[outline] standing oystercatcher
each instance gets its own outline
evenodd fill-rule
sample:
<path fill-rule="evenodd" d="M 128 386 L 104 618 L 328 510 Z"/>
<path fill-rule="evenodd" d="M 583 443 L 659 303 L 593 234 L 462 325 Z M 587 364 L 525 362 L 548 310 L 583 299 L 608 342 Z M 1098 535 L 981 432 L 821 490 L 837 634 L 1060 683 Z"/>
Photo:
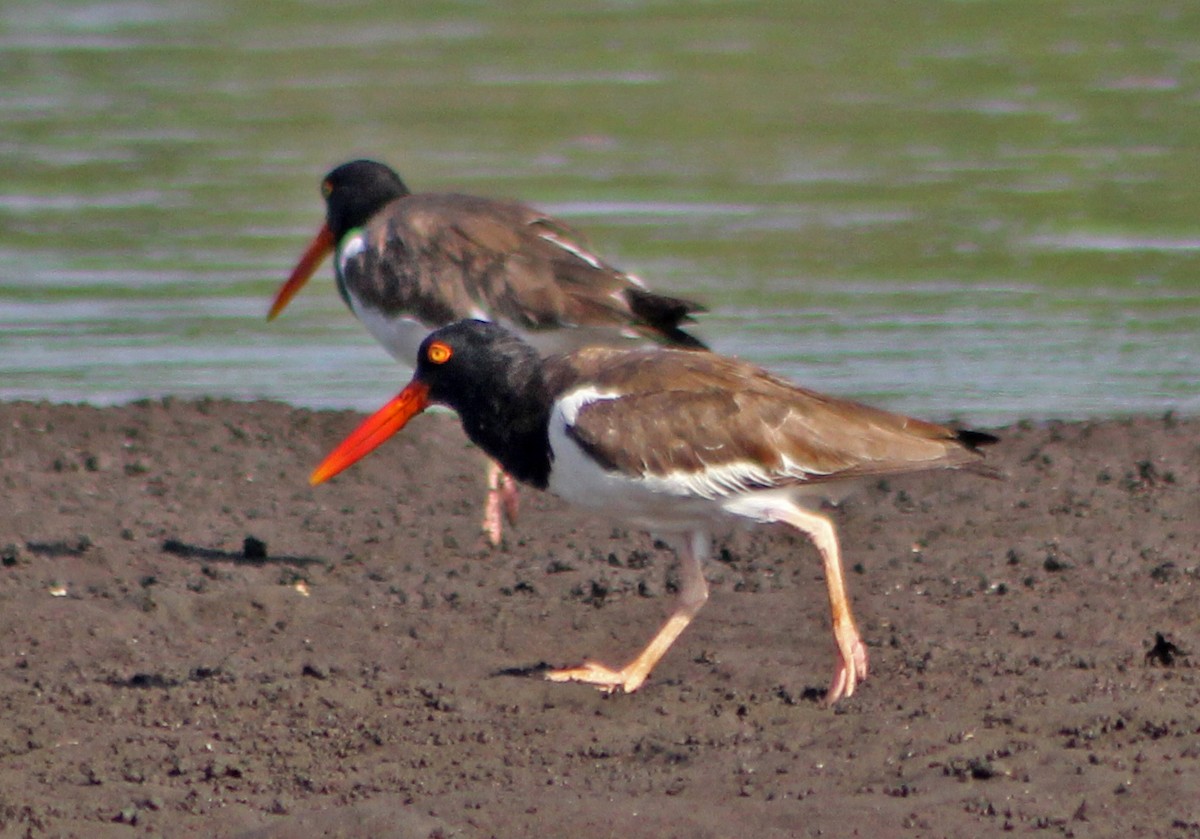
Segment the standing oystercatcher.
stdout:
<path fill-rule="evenodd" d="M 532 346 L 496 324 L 467 320 L 433 331 L 420 346 L 414 379 L 398 396 L 365 422 L 331 453 L 312 475 L 312 484 L 325 481 L 368 453 L 432 403 L 455 409 L 468 436 L 518 480 L 592 510 L 654 532 L 675 547 L 681 562 L 681 589 L 675 610 L 644 651 L 617 670 L 594 662 L 547 673 L 552 680 L 586 682 L 606 691 L 634 692 L 708 598 L 701 564 L 710 552 L 712 529 L 724 519 L 787 524 L 809 536 L 822 557 L 839 659 L 826 701 L 850 695 L 867 673 L 867 654 L 851 615 L 834 524 L 817 509 L 822 497 L 857 479 L 953 467 L 997 477 L 977 448 L 997 439 L 983 432 L 957 430 L 803 389 L 750 364 L 714 354 L 655 349 L 590 348 L 542 359 Z"/>
<path fill-rule="evenodd" d="M 413 194 L 393 170 L 377 161 L 355 160 L 332 169 L 320 184 L 327 208 L 325 222 L 274 299 L 267 320 L 277 316 L 330 252 L 334 252 L 337 287 L 344 301 L 378 341 L 397 359 L 408 364 L 430 330 L 464 318 L 492 320 L 516 330 L 547 352 L 624 340 L 654 341 L 690 349 L 704 349 L 704 345 L 679 327 L 702 309 L 697 303 L 650 293 L 638 278 L 616 269 L 591 252 L 578 234 L 564 223 L 521 203 L 450 193 Z M 483 529 L 493 546 L 501 541 L 501 508 L 512 520 L 516 509 L 516 486 L 490 463 Z"/>

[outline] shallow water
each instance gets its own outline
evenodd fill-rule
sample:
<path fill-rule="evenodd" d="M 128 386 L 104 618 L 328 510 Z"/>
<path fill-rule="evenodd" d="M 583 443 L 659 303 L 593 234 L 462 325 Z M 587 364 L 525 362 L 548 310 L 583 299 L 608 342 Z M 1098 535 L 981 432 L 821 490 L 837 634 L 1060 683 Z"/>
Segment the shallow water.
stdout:
<path fill-rule="evenodd" d="M 406 378 L 341 305 L 327 268 L 275 323 L 264 322 L 267 303 L 321 219 L 318 179 L 331 165 L 362 154 L 392 162 L 413 187 L 518 197 L 560 214 L 585 232 L 599 251 L 661 290 L 705 301 L 712 310 L 697 330 L 719 350 L 743 355 L 816 387 L 926 416 L 990 423 L 1025 417 L 1074 417 L 1200 409 L 1200 236 L 1195 172 L 1200 138 L 1200 11 L 1188 3 L 865 3 L 855 4 L 527 3 L 515 8 L 463 2 L 258 5 L 192 0 L 185 2 L 50 2 L 0 9 L 0 164 L 0 397 L 116 403 L 148 395 L 268 397 L 305 405 L 374 408 Z"/>

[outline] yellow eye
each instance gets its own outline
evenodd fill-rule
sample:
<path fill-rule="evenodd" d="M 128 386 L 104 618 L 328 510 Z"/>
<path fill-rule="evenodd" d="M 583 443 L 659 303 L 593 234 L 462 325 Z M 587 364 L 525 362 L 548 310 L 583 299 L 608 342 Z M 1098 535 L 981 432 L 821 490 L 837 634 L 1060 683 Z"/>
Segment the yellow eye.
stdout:
<path fill-rule="evenodd" d="M 428 346 L 426 355 L 429 361 L 436 364 L 443 364 L 452 357 L 453 351 L 449 345 L 440 341 L 434 341 Z"/>
<path fill-rule="evenodd" d="M 333 190 L 331 183 L 327 180 L 323 181 L 320 188 L 323 198 L 328 198 L 331 194 Z"/>

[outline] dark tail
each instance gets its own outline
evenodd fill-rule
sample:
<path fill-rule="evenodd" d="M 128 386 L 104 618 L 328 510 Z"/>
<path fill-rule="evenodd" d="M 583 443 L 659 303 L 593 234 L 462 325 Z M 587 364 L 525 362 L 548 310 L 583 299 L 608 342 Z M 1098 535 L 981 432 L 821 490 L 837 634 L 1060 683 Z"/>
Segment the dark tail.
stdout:
<path fill-rule="evenodd" d="M 985 432 L 960 429 L 956 431 L 956 440 L 972 451 L 978 450 L 979 447 L 990 445 L 1000 442 L 1000 438 L 994 435 Z"/>
<path fill-rule="evenodd" d="M 979 453 L 979 447 L 992 445 L 999 442 L 1000 438 L 989 433 L 973 430 L 955 429 L 955 438 L 958 442 L 970 451 Z M 997 479 L 1005 479 L 1008 475 L 998 468 L 981 460 L 976 460 L 962 467 L 966 470 L 982 476 Z"/>
<path fill-rule="evenodd" d="M 704 351 L 709 349 L 706 345 L 680 328 L 680 324 L 693 321 L 692 314 L 707 311 L 705 307 L 692 301 L 660 295 L 634 287 L 626 289 L 625 294 L 633 313 L 662 339 L 669 345 L 677 348 Z"/>

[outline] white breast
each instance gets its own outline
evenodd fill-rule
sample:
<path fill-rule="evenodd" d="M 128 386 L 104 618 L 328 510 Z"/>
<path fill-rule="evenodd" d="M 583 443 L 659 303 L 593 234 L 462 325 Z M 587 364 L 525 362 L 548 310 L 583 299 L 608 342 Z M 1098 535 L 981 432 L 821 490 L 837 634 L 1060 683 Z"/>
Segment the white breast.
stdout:
<path fill-rule="evenodd" d="M 420 345 L 432 330 L 412 317 L 404 316 L 390 317 L 376 309 L 363 306 L 351 295 L 351 307 L 354 313 L 378 342 L 384 346 L 392 357 L 409 367 L 415 366 Z"/>
<path fill-rule="evenodd" d="M 656 478 L 640 478 L 605 469 L 588 455 L 567 432 L 585 405 L 596 400 L 619 398 L 619 394 L 588 387 L 571 392 L 557 402 L 550 418 L 549 440 L 554 459 L 548 489 L 571 503 L 652 531 L 666 533 L 681 533 L 708 528 L 719 507 L 713 500 L 694 493 L 684 483 Z"/>

